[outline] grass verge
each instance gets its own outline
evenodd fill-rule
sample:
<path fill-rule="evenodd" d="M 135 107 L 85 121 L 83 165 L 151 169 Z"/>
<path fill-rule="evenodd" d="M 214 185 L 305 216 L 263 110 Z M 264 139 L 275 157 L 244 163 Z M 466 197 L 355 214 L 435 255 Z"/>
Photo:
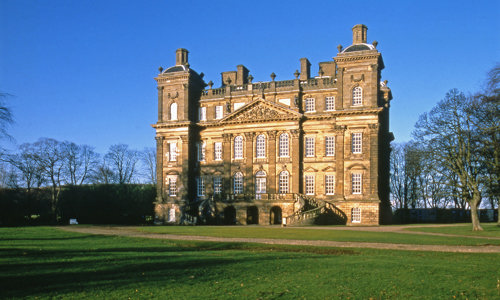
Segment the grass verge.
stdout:
<path fill-rule="evenodd" d="M 287 239 L 310 240 L 342 241 L 349 242 L 372 242 L 402 244 L 437 245 L 464 245 L 468 246 L 481 245 L 500 245 L 500 240 L 480 239 L 469 239 L 461 237 L 453 237 L 422 235 L 406 233 L 341 230 L 318 230 L 295 227 L 266 227 L 244 226 L 151 226 L 147 227 L 135 227 L 138 231 L 163 234 L 192 235 L 224 237 L 259 238 Z"/>
<path fill-rule="evenodd" d="M 309 247 L 157 240 L 71 233 L 48 227 L 27 227 L 23 228 L 0 228 L 0 298 L 25 299 L 128 299 L 273 299 L 281 297 L 287 299 L 367 299 L 371 298 L 396 299 L 416 298 L 421 299 L 492 299 L 500 296 L 497 285 L 500 275 L 498 264 L 500 254 L 478 254 L 356 249 L 344 249 Z"/>
<path fill-rule="evenodd" d="M 500 227 L 495 223 L 482 223 L 483 231 L 472 231 L 472 224 L 456 224 L 452 226 L 438 227 L 414 227 L 408 228 L 405 230 L 414 231 L 426 232 L 437 233 L 448 234 L 469 236 L 478 237 L 493 237 L 500 238 Z"/>

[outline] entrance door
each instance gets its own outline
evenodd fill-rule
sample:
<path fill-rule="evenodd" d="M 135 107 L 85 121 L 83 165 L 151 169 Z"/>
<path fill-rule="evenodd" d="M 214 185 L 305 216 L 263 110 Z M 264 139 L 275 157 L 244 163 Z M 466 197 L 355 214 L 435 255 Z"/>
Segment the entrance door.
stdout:
<path fill-rule="evenodd" d="M 254 224 L 259 224 L 259 215 L 258 208 L 255 206 L 251 206 L 247 208 L 247 225 Z"/>
<path fill-rule="evenodd" d="M 281 224 L 282 222 L 282 211 L 280 207 L 276 206 L 275 206 L 271 208 L 270 213 L 270 224 L 273 225 Z"/>

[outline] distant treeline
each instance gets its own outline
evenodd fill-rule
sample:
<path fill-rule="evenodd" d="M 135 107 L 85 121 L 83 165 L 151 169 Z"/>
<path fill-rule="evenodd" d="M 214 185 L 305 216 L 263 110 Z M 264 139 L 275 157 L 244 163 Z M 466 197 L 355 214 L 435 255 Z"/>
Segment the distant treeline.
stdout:
<path fill-rule="evenodd" d="M 138 184 L 96 184 L 98 185 L 63 186 L 60 192 L 55 213 L 52 206 L 50 188 L 33 188 L 29 190 L 24 188 L 0 188 L 0 226 L 39 225 L 68 224 L 70 219 L 77 219 L 79 224 L 147 224 L 153 222 L 154 210 L 154 202 L 156 195 L 156 189 L 154 185 Z"/>

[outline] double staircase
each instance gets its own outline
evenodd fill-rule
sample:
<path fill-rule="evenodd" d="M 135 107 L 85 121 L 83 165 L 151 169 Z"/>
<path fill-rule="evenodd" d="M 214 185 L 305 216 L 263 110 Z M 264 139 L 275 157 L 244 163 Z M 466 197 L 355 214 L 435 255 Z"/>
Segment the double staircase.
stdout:
<path fill-rule="evenodd" d="M 319 199 L 301 194 L 295 194 L 295 201 L 300 204 L 299 210 L 293 214 L 286 217 L 286 224 L 291 226 L 296 225 L 326 225 L 339 224 L 345 225 L 347 221 L 347 217 L 344 212 L 337 207 L 332 203 L 328 201 Z"/>

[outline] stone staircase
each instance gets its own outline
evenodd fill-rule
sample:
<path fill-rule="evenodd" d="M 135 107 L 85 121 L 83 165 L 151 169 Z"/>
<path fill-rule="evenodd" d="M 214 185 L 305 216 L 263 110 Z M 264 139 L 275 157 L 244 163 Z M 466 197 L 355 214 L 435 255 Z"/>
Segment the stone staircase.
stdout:
<path fill-rule="evenodd" d="M 345 225 L 347 221 L 347 217 L 344 212 L 337 207 L 331 202 L 300 194 L 296 194 L 295 202 L 299 202 L 301 206 L 299 210 L 286 218 L 286 224 L 290 226 L 307 225 L 333 225 L 331 224 Z"/>

